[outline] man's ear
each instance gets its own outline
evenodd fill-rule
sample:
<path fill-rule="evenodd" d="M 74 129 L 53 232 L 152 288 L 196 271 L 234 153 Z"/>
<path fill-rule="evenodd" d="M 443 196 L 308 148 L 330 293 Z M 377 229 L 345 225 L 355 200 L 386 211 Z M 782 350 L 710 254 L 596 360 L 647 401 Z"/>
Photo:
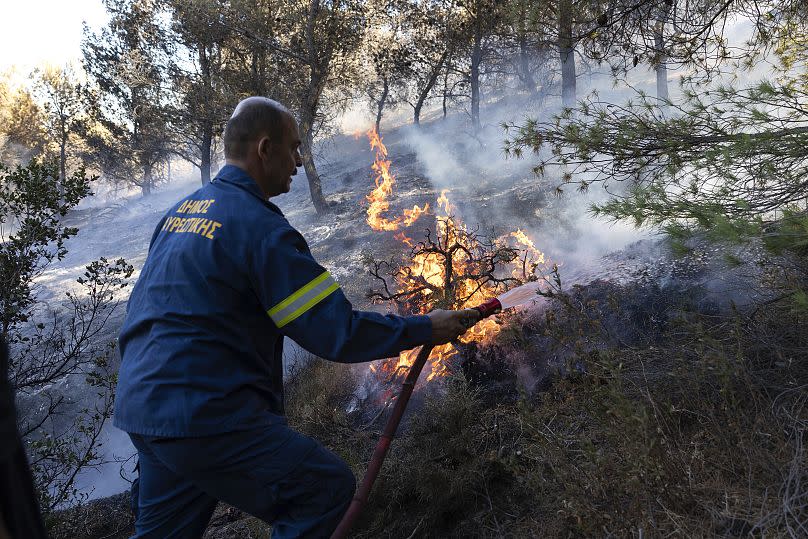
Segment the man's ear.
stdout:
<path fill-rule="evenodd" d="M 267 157 L 271 154 L 272 148 L 272 143 L 268 136 L 264 136 L 259 139 L 257 148 L 259 156 L 267 156 Z"/>

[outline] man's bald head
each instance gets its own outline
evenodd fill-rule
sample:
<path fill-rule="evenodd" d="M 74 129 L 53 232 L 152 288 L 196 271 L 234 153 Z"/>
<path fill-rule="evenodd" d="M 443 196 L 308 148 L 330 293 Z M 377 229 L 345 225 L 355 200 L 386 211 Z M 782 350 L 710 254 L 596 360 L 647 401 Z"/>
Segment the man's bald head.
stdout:
<path fill-rule="evenodd" d="M 223 138 L 225 158 L 238 160 L 246 157 L 249 144 L 257 140 L 264 135 L 268 136 L 272 142 L 278 143 L 282 140 L 285 123 L 291 114 L 286 107 L 274 100 L 265 97 L 255 96 L 242 100 L 236 107 L 226 125 Z"/>
<path fill-rule="evenodd" d="M 227 123 L 224 134 L 224 148 L 227 165 L 239 167 L 252 178 L 267 198 L 289 192 L 293 177 L 302 163 L 300 152 L 301 141 L 298 126 L 294 118 L 284 106 L 277 102 L 264 97 L 250 97 L 240 102 Z"/>

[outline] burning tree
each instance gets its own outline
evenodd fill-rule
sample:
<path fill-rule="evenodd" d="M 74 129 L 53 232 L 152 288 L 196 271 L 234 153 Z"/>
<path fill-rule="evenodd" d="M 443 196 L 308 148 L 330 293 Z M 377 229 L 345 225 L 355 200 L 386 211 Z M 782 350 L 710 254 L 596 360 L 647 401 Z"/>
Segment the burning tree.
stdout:
<path fill-rule="evenodd" d="M 368 260 L 370 274 L 379 282 L 379 287 L 368 294 L 373 301 L 392 302 L 400 313 L 426 313 L 435 308 L 458 309 L 473 307 L 514 287 L 538 279 L 537 271 L 544 263 L 544 256 L 521 230 L 501 236 L 480 234 L 478 229 L 471 230 L 456 218 L 445 189 L 437 200 L 445 215 L 437 217 L 435 231 L 426 230 L 423 240 L 416 242 L 402 233 L 397 236 L 411 248 L 404 262 Z M 448 372 L 447 360 L 458 352 L 452 344 L 435 347 L 432 358 L 432 370 L 427 379 L 431 380 Z M 477 325 L 461 338 L 462 342 L 485 342 L 498 332 L 499 325 L 494 319 L 487 319 Z M 415 357 L 413 351 L 405 351 L 397 360 L 383 363 L 381 367 L 382 372 L 396 374 L 401 369 L 410 365 Z"/>
<path fill-rule="evenodd" d="M 375 154 L 373 166 L 375 187 L 367 197 L 367 223 L 374 230 L 380 232 L 399 231 L 394 237 L 410 249 L 402 262 L 367 259 L 369 273 L 379 282 L 379 287 L 369 292 L 369 298 L 378 302 L 391 302 L 400 314 L 424 314 L 435 308 L 458 309 L 473 307 L 514 287 L 539 278 L 537 271 L 545 264 L 545 257 L 521 229 L 498 237 L 493 232 L 487 236 L 480 234 L 479 229 L 470 230 L 456 215 L 456 209 L 448 199 L 448 190 L 442 190 L 436 204 L 442 215 L 437 216 L 434 231 L 427 229 L 423 240 L 416 242 L 402 229 L 410 228 L 422 215 L 431 214 L 429 204 L 403 209 L 400 215 L 391 215 L 390 199 L 396 181 L 386 147 L 374 128 L 365 133 Z M 431 356 L 432 369 L 427 379 L 431 380 L 448 372 L 447 360 L 458 353 L 452 344 L 435 347 Z M 401 370 L 410 366 L 416 358 L 416 351 L 404 351 L 398 359 L 372 365 L 371 370 L 380 371 L 392 379 Z M 476 325 L 462 337 L 462 342 L 485 341 L 500 331 L 495 319 L 487 319 Z"/>
<path fill-rule="evenodd" d="M 372 300 L 393 301 L 405 312 L 420 311 L 425 308 L 457 309 L 505 291 L 510 287 L 535 279 L 535 273 L 540 261 L 532 259 L 527 250 L 508 245 L 502 238 L 482 237 L 477 230 L 470 231 L 452 215 L 437 219 L 437 232 L 426 229 L 424 239 L 413 245 L 411 238 L 406 238 L 411 248 L 409 255 L 410 264 L 399 264 L 392 261 L 371 261 L 371 273 L 380 283 L 381 289 L 368 294 Z M 504 265 L 515 263 L 518 267 L 507 274 L 502 271 Z"/>

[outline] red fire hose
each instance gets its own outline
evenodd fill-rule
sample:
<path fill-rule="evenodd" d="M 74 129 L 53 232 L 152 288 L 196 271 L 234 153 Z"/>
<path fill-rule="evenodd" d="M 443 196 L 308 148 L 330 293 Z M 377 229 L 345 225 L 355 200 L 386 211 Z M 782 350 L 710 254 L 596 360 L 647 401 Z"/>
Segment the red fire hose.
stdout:
<path fill-rule="evenodd" d="M 377 444 L 364 477 L 356 492 L 352 501 L 341 521 L 331 536 L 331 539 L 345 539 L 353 525 L 360 515 L 368 498 L 386 455 L 418 378 L 422 369 L 432 350 L 432 345 L 423 345 L 415 361 L 411 366 L 391 415 L 387 422 L 382 435 Z"/>
<path fill-rule="evenodd" d="M 331 539 L 345 539 L 364 507 L 377 477 L 419 376 L 433 348 L 431 345 L 424 345 L 413 363 L 403 384 L 401 393 L 397 399 L 390 417 L 372 455 L 367 471 L 353 498 L 349 507 L 336 529 L 331 535 Z M 497 299 L 492 299 L 475 308 L 480 312 L 480 319 L 485 318 L 500 311 L 502 306 Z"/>

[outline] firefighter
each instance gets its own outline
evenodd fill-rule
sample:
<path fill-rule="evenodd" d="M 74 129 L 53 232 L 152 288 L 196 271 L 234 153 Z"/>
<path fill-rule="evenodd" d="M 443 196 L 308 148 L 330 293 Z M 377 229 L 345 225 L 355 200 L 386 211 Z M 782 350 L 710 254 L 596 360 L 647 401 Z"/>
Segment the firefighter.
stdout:
<path fill-rule="evenodd" d="M 137 495 L 136 537 L 201 537 L 219 499 L 272 524 L 273 538 L 329 536 L 352 499 L 356 480 L 347 464 L 316 441 L 289 428 L 284 417 L 282 375 L 283 339 L 288 336 L 313 354 L 332 361 L 353 363 L 394 356 L 417 345 L 446 343 L 460 336 L 477 318 L 477 311 L 433 311 L 427 315 L 406 317 L 354 310 L 332 275 L 315 261 L 303 236 L 288 221 L 270 198 L 287 192 L 301 162 L 299 129 L 292 115 L 280 103 L 258 96 L 241 101 L 226 125 L 223 139 L 226 163 L 214 180 L 171 208 L 155 228 L 144 267 L 129 299 L 126 319 L 120 333 L 121 363 L 113 424 L 129 434 L 139 457 L 139 480 L 133 495 Z"/>

